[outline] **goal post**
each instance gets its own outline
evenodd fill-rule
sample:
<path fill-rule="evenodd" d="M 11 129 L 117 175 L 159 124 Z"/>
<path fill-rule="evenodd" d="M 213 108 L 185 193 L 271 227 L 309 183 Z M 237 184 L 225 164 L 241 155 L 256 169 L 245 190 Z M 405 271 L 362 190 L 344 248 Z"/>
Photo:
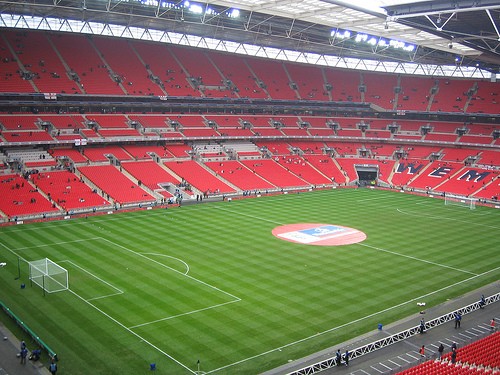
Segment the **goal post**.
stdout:
<path fill-rule="evenodd" d="M 69 288 L 68 283 L 68 271 L 56 263 L 47 258 L 29 262 L 29 278 L 31 282 L 36 284 L 44 290 L 44 292 L 51 293 L 67 290 Z"/>
<path fill-rule="evenodd" d="M 475 202 L 476 204 L 477 199 L 474 198 L 457 195 L 451 194 L 445 194 L 445 205 L 452 205 L 464 207 L 471 209 L 475 209 L 476 207 Z"/>

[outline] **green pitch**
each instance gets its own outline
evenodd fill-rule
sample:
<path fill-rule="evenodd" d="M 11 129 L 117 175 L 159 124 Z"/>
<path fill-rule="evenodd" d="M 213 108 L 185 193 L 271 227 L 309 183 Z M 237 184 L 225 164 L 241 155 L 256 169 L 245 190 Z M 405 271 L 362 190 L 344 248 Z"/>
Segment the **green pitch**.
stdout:
<path fill-rule="evenodd" d="M 256 374 L 376 329 L 379 322 L 386 324 L 419 311 L 417 303 L 423 301 L 432 306 L 498 279 L 500 260 L 498 254 L 499 210 L 479 207 L 475 210 L 445 205 L 441 200 L 386 191 L 347 189 L 283 195 L 109 215 L 0 228 L 0 261 L 8 263 L 0 272 L 0 299 L 46 342 L 60 357 L 59 369 L 66 374 L 150 374 L 149 363 L 156 363 L 158 374 L 190 374 L 199 369 L 205 373 L 227 374 Z M 345 246 L 310 246 L 283 241 L 270 234 L 276 226 L 301 222 L 334 224 L 359 229 L 368 235 L 363 243 Z M 68 270 L 70 290 L 44 295 L 39 287 L 29 285 L 27 261 L 47 257 Z M 17 281 L 19 257 L 22 277 Z"/>

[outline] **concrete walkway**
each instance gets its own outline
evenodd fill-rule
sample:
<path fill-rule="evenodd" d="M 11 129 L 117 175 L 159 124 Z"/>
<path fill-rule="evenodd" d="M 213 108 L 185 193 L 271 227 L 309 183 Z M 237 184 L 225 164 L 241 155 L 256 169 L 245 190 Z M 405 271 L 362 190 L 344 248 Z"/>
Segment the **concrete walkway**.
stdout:
<path fill-rule="evenodd" d="M 0 336 L 1 340 L 0 345 L 0 375 L 51 375 L 47 368 L 48 364 L 49 364 L 46 353 L 42 353 L 42 360 L 46 358 L 47 362 L 46 365 L 40 361 L 35 362 L 26 359 L 26 364 L 21 364 L 18 355 L 20 351 L 20 342 L 0 321 Z M 35 349 L 27 341 L 27 346 L 28 350 Z"/>

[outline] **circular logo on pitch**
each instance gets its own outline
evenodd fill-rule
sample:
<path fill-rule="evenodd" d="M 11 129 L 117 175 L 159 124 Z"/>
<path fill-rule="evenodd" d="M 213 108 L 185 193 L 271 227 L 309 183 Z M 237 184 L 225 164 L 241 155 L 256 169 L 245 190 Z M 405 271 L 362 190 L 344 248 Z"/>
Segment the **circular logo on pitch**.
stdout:
<path fill-rule="evenodd" d="M 301 223 L 297 224 L 293 224 L 280 226 L 273 229 L 272 234 L 278 238 L 291 242 L 303 244 L 322 246 L 333 246 L 353 244 L 364 241 L 367 237 L 365 233 L 356 229 L 339 225 L 330 224 L 308 223 Z"/>

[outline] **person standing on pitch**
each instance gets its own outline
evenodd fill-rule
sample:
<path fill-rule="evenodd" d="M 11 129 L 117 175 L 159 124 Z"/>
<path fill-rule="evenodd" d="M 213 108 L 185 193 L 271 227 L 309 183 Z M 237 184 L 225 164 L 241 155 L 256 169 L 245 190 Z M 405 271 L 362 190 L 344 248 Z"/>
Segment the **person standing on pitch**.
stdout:
<path fill-rule="evenodd" d="M 439 359 L 442 359 L 443 354 L 444 350 L 444 346 L 441 342 L 438 348 L 438 351 Z"/>

